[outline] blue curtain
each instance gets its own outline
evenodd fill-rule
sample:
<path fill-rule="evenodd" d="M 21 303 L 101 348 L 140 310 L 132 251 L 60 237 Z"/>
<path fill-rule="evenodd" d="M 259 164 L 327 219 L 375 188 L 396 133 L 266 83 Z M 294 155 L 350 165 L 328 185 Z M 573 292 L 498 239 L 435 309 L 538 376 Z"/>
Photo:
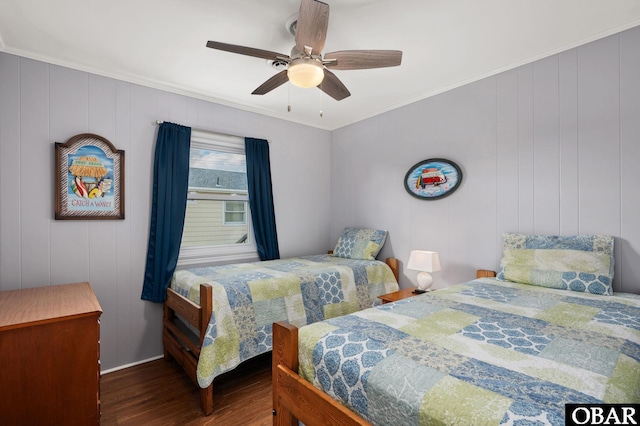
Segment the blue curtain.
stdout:
<path fill-rule="evenodd" d="M 188 187 L 191 128 L 171 123 L 164 122 L 159 127 L 155 151 L 152 207 L 148 248 L 145 273 L 142 294 L 142 299 L 160 303 L 164 302 L 166 298 L 166 291 L 175 270 L 179 253 L 185 216 Z"/>
<path fill-rule="evenodd" d="M 245 143 L 247 170 L 248 188 L 252 220 L 255 239 L 260 260 L 271 260 L 280 258 L 277 237 L 269 156 L 269 145 L 266 140 L 250 138 L 245 138 Z"/>

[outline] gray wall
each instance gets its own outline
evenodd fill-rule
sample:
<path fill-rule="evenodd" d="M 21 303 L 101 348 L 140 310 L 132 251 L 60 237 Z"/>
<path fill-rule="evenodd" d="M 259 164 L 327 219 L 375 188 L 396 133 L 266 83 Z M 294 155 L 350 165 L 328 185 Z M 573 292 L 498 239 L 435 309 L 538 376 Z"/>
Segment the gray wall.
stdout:
<path fill-rule="evenodd" d="M 392 111 L 335 131 L 332 135 L 332 237 L 336 238 L 344 226 L 354 224 L 387 228 L 390 235 L 381 254 L 398 256 L 403 266 L 401 286 L 405 287 L 415 281 L 416 272 L 405 269 L 411 249 L 438 250 L 443 270 L 433 275 L 437 287 L 474 278 L 476 269 L 497 269 L 501 256 L 501 233 L 506 232 L 557 234 L 597 233 L 615 236 L 615 291 L 640 292 L 640 26 L 632 29 Z M 403 188 L 403 177 L 411 166 L 421 160 L 437 157 L 453 160 L 463 169 L 464 178 L 461 187 L 446 199 L 430 201 L 413 198 Z"/>
<path fill-rule="evenodd" d="M 161 305 L 140 301 L 146 254 L 149 223 L 153 150 L 157 129 L 156 120 L 166 120 L 206 130 L 269 139 L 277 221 L 282 256 L 325 252 L 331 245 L 329 238 L 330 210 L 330 181 L 325 178 L 330 172 L 330 132 L 299 125 L 211 103 L 2 53 L 0 53 L 0 290 L 7 290 L 83 281 L 91 282 L 104 312 L 101 323 L 101 357 L 103 370 L 162 355 L 161 332 Z M 125 152 L 125 191 L 126 219 L 122 221 L 57 221 L 53 220 L 54 182 L 54 142 L 65 142 L 70 136 L 86 132 L 100 134 Z M 312 189 L 301 176 L 316 176 Z"/>

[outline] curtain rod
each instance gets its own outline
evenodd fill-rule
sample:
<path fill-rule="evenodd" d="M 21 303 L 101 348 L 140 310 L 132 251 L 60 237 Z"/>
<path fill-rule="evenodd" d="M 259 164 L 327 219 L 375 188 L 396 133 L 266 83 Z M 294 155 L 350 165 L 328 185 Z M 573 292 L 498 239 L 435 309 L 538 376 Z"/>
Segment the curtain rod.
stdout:
<path fill-rule="evenodd" d="M 209 130 L 194 128 L 191 129 L 193 130 L 208 133 L 216 134 L 228 137 L 238 138 L 242 138 L 244 141 L 244 137 L 242 136 L 230 134 L 219 132 Z M 162 120 L 156 120 L 156 124 L 160 125 L 161 124 L 165 122 Z"/>

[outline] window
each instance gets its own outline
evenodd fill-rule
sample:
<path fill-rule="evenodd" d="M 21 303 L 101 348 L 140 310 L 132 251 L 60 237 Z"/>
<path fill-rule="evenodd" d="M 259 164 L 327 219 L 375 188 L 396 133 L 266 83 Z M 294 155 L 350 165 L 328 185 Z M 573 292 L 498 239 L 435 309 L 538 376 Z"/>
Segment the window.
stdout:
<path fill-rule="evenodd" d="M 230 226 L 239 225 L 246 225 L 246 216 L 247 204 L 246 202 L 230 201 L 224 201 L 224 225 Z"/>
<path fill-rule="evenodd" d="M 245 152 L 243 138 L 192 130 L 189 175 L 189 189 L 179 261 L 179 265 L 236 261 L 258 259 L 250 225 L 250 209 L 248 199 Z"/>

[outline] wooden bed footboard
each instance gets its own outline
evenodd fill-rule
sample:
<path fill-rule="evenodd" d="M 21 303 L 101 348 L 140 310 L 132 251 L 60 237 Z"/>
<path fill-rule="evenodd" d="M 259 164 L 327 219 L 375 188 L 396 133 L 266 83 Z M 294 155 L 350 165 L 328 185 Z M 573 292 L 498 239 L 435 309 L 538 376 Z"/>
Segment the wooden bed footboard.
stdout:
<path fill-rule="evenodd" d="M 307 426 L 358 426 L 372 425 L 371 424 L 312 385 L 298 375 L 298 328 L 285 322 L 278 322 L 273 325 L 272 377 L 273 399 L 273 425 L 284 426 L 298 426 L 298 419 Z"/>
<path fill-rule="evenodd" d="M 273 425 L 282 426 L 298 426 L 298 419 L 307 426 L 334 426 L 362 426 L 371 424 L 355 413 L 339 403 L 298 375 L 298 328 L 285 322 L 273 323 L 272 381 L 273 397 Z M 496 273 L 490 270 L 477 270 L 475 278 L 495 277 Z"/>
<path fill-rule="evenodd" d="M 210 415 L 213 411 L 213 383 L 206 388 L 199 388 L 196 371 L 202 345 L 212 311 L 212 286 L 205 284 L 200 285 L 200 306 L 192 302 L 171 289 L 167 289 L 167 298 L 164 305 L 163 334 L 164 357 L 166 361 L 175 360 L 184 370 L 199 389 L 201 408 L 205 415 Z M 198 330 L 197 336 L 185 326 L 175 321 L 177 314 Z"/>

